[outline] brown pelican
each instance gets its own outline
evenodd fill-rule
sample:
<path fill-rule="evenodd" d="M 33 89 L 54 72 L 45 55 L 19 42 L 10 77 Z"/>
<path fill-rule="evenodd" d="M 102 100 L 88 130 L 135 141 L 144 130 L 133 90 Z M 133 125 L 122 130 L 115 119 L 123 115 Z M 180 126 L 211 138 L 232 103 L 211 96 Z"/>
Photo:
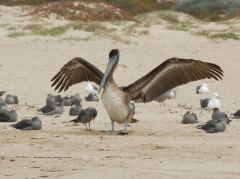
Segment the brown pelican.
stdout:
<path fill-rule="evenodd" d="M 105 73 L 104 73 L 87 61 L 80 57 L 76 57 L 63 66 L 59 72 L 52 78 L 52 86 L 55 86 L 55 90 L 59 89 L 59 93 L 63 90 L 65 91 L 74 84 L 83 82 L 84 81 L 92 81 L 99 85 L 99 94 L 103 88 L 104 89 L 101 97 L 112 124 L 112 131 L 114 131 L 114 122 L 121 123 L 125 123 L 124 133 L 127 133 L 127 127 L 130 120 L 130 114 L 129 105 L 130 100 L 134 101 L 141 100 L 145 103 L 153 101 L 167 91 L 175 87 L 194 81 L 207 78 L 213 78 L 217 80 L 222 79 L 223 73 L 222 69 L 218 65 L 198 60 L 177 58 L 175 57 L 168 59 L 148 73 L 130 85 L 119 88 L 113 78 L 113 74 L 119 62 L 119 50 L 117 49 L 110 50 L 108 64 Z"/>

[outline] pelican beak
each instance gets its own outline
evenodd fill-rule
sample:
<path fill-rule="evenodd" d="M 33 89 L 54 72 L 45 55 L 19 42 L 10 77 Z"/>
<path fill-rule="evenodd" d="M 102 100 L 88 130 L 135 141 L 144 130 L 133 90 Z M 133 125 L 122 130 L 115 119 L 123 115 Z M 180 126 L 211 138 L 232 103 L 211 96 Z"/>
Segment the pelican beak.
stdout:
<path fill-rule="evenodd" d="M 103 87 L 104 89 L 107 80 L 109 76 L 113 71 L 114 70 L 119 58 L 119 56 L 117 55 L 113 55 L 115 56 L 110 57 L 108 63 L 108 64 L 103 77 L 100 85 L 98 91 L 100 93 L 102 89 Z"/>

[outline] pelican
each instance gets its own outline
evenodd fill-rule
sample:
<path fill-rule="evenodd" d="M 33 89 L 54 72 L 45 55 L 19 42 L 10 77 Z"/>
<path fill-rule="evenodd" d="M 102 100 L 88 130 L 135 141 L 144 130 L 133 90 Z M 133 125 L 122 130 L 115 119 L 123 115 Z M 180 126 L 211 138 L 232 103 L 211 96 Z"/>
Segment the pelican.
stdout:
<path fill-rule="evenodd" d="M 178 86 L 194 81 L 207 78 L 213 78 L 216 80 L 222 79 L 223 75 L 222 68 L 215 64 L 191 59 L 184 59 L 175 57 L 168 59 L 148 73 L 128 86 L 118 87 L 113 77 L 113 74 L 119 62 L 119 49 L 112 49 L 109 54 L 109 58 L 107 67 L 104 73 L 96 67 L 81 57 L 75 57 L 62 67 L 58 73 L 51 79 L 52 83 L 52 87 L 55 86 L 55 90 L 59 92 L 68 90 L 71 85 L 85 81 L 91 81 L 96 83 L 99 87 L 98 91 L 99 93 L 103 90 L 101 96 L 103 104 L 111 121 L 112 127 L 110 131 L 114 132 L 114 123 L 124 123 L 125 125 L 123 132 L 127 134 L 127 127 L 130 120 L 131 114 L 129 107 L 129 102 L 140 100 L 145 103 L 153 101 L 169 90 Z"/>

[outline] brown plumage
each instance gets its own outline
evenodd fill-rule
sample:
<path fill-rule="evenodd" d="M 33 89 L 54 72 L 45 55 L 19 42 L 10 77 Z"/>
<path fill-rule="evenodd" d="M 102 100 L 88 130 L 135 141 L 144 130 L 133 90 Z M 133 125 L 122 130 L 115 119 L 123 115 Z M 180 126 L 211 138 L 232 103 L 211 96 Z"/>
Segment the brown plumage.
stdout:
<path fill-rule="evenodd" d="M 53 83 L 52 86 L 55 86 L 55 90 L 66 91 L 71 85 L 85 81 L 92 81 L 99 85 L 99 93 L 103 87 L 102 100 L 104 105 L 112 122 L 112 130 L 114 130 L 114 121 L 121 123 L 125 122 L 125 131 L 127 131 L 128 115 L 129 107 L 128 105 L 130 100 L 139 100 L 145 102 L 149 102 L 155 100 L 167 91 L 178 86 L 189 83 L 189 82 L 208 78 L 213 78 L 216 80 L 222 79 L 223 75 L 223 71 L 218 65 L 198 60 L 176 58 L 176 57 L 168 59 L 148 73 L 130 85 L 123 87 L 118 87 L 112 77 L 119 61 L 119 52 L 117 49 L 113 49 L 109 54 L 109 61 L 106 70 L 104 74 L 97 68 L 82 58 L 76 57 L 66 64 L 62 68 L 52 79 Z"/>
<path fill-rule="evenodd" d="M 217 65 L 212 63 L 204 62 L 199 60 L 187 59 L 183 59 L 174 57 L 165 61 L 147 74 L 128 86 L 120 88 L 131 95 L 131 100 L 137 100 L 142 99 L 143 102 L 149 102 L 157 98 L 162 94 L 167 91 L 173 88 L 190 82 L 207 78 L 213 78 L 217 80 L 222 79 L 223 75 L 222 69 Z M 52 86 L 56 85 L 55 90 L 59 89 L 59 93 L 63 90 L 65 91 L 74 84 L 83 82 L 84 81 L 92 81 L 99 85 L 104 74 L 97 68 L 93 65 L 82 58 L 76 57 L 70 61 L 62 67 L 62 68 L 52 79 L 53 83 Z"/>
<path fill-rule="evenodd" d="M 53 83 L 52 86 L 56 85 L 55 90 L 59 89 L 59 92 L 63 91 L 62 90 L 66 91 L 68 88 L 74 84 L 83 82 L 84 81 L 92 81 L 99 85 L 101 82 L 102 78 L 104 74 L 97 68 L 93 65 L 82 58 L 80 57 L 75 57 L 61 68 L 61 69 L 52 79 Z"/>
<path fill-rule="evenodd" d="M 218 65 L 210 63 L 199 61 L 201 60 L 186 59 L 182 59 L 174 57 L 165 61 L 157 67 L 147 74 L 138 80 L 126 87 L 122 87 L 124 91 L 130 94 L 132 100 L 137 100 L 142 99 L 143 102 L 149 102 L 157 98 L 167 91 L 175 87 L 194 81 L 207 78 L 213 78 L 217 80 L 222 79 L 223 73 L 222 69 Z"/>

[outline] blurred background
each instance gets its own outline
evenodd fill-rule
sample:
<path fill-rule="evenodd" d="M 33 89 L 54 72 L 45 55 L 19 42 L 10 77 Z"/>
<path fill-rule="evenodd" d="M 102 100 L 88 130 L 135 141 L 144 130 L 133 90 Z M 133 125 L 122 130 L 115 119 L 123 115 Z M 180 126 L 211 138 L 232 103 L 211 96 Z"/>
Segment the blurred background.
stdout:
<path fill-rule="evenodd" d="M 227 39 L 239 40 L 239 34 L 240 0 L 6 0 L 0 0 L 0 5 L 7 5 L 0 8 L 1 21 L 0 22 L 0 27 L 7 29 L 9 32 L 5 34 L 9 37 L 17 37 L 34 35 L 49 36 L 62 36 L 64 40 L 86 40 L 100 38 L 107 38 L 125 43 L 132 43 L 131 37 L 142 35 L 147 35 L 150 33 L 148 28 L 155 25 L 163 25 L 166 29 L 180 31 L 186 31 L 198 36 L 202 36 L 214 40 L 229 40 Z M 71 35 L 69 35 L 68 31 L 71 31 Z M 15 19 L 16 23 L 13 23 Z"/>

